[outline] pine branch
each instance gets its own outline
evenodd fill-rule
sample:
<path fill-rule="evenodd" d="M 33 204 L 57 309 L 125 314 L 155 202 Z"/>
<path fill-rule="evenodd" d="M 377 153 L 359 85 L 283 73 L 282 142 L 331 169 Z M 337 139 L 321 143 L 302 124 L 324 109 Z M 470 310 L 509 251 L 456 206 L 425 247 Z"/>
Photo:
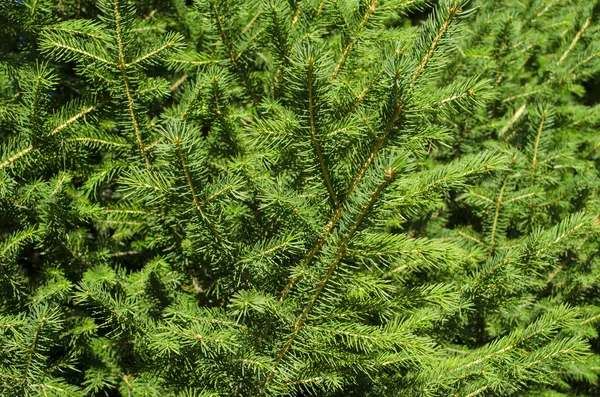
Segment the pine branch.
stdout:
<path fill-rule="evenodd" d="M 45 30 L 55 32 L 65 32 L 71 34 L 88 37 L 93 40 L 104 41 L 108 39 L 108 35 L 104 34 L 100 27 L 88 20 L 70 20 L 70 21 L 55 25 L 51 26 L 46 26 L 42 29 Z"/>
<path fill-rule="evenodd" d="M 144 161 L 147 169 L 150 170 L 151 166 L 150 160 L 145 150 L 144 144 L 141 137 L 137 117 L 134 108 L 134 103 L 126 70 L 127 64 L 125 60 L 123 37 L 121 23 L 121 15 L 119 9 L 119 0 L 114 0 L 113 7 L 115 22 L 116 36 L 118 52 L 118 65 L 124 86 L 128 109 L 129 111 L 135 136 L 140 154 Z"/>
<path fill-rule="evenodd" d="M 288 45 L 287 41 L 284 36 L 284 32 L 277 9 L 277 5 L 273 4 L 270 8 L 271 12 L 270 14 L 271 16 L 274 28 L 274 35 L 277 41 L 276 49 L 280 52 L 286 66 L 291 66 L 290 56 L 288 52 Z"/>
<path fill-rule="evenodd" d="M 10 166 L 13 163 L 22 157 L 26 155 L 34 149 L 34 145 L 29 145 L 29 146 L 25 148 L 11 156 L 1 163 L 0 164 L 0 169 Z"/>
<path fill-rule="evenodd" d="M 367 10 L 363 16 L 357 28 L 354 32 L 350 31 L 350 33 L 354 36 L 352 40 L 347 44 L 344 50 L 340 59 L 336 65 L 329 79 L 334 80 L 341 69 L 344 65 L 351 51 L 355 44 L 355 40 L 359 38 L 362 31 L 368 22 L 371 17 L 376 11 L 379 0 L 372 0 L 369 5 Z"/>
<path fill-rule="evenodd" d="M 56 49 L 60 49 L 65 50 L 72 53 L 83 55 L 87 57 L 100 62 L 108 66 L 116 66 L 115 63 L 100 56 L 84 50 L 80 48 L 78 48 L 54 41 L 50 41 L 48 43 Z"/>
<path fill-rule="evenodd" d="M 70 117 L 70 118 L 56 126 L 51 132 L 50 130 L 49 136 L 53 136 L 62 130 L 94 110 L 98 108 L 99 104 L 90 106 L 84 107 L 80 112 Z"/>
<path fill-rule="evenodd" d="M 258 103 L 259 99 L 247 75 L 240 64 L 238 62 L 228 36 L 223 25 L 223 19 L 214 0 L 208 0 L 210 4 L 212 12 L 214 16 L 221 39 L 226 48 L 229 58 L 234 69 L 242 81 L 254 103 Z"/>
<path fill-rule="evenodd" d="M 293 332 L 289 336 L 287 341 L 277 354 L 273 365 L 262 387 L 259 395 L 264 395 L 279 365 L 292 346 L 295 339 L 305 326 L 312 308 L 316 302 L 334 273 L 337 266 L 344 256 L 349 242 L 358 228 L 381 194 L 396 178 L 396 169 L 385 170 L 385 179 L 371 195 L 369 199 L 348 230 L 345 236 L 340 243 L 335 258 L 331 263 L 326 273 L 319 282 L 317 287 L 308 304 L 306 305 L 295 323 Z"/>
<path fill-rule="evenodd" d="M 533 155 L 531 163 L 531 187 L 533 187 L 535 180 L 535 173 L 537 166 L 537 159 L 540 141 L 547 115 L 548 115 L 548 110 L 544 109 L 541 115 L 539 126 L 537 130 L 537 134 L 535 139 Z"/>
<path fill-rule="evenodd" d="M 307 68 L 307 80 L 308 102 L 308 108 L 310 128 L 310 134 L 311 140 L 319 165 L 322 175 L 324 179 L 324 183 L 327 189 L 334 208 L 338 208 L 339 204 L 338 199 L 334 190 L 323 156 L 321 145 L 317 136 L 317 130 L 315 118 L 315 105 L 313 95 L 313 77 L 314 59 L 309 56 Z"/>
<path fill-rule="evenodd" d="M 491 257 L 494 252 L 495 247 L 495 243 L 498 225 L 498 221 L 501 207 L 503 203 L 504 194 L 510 175 L 512 171 L 511 167 L 515 164 L 517 159 L 514 155 L 511 161 L 508 166 L 509 169 L 506 172 L 501 185 L 500 191 L 496 199 L 495 206 L 494 214 L 490 236 L 490 240 L 489 257 Z"/>
<path fill-rule="evenodd" d="M 422 59 L 413 76 L 411 82 L 411 86 L 414 85 L 435 53 L 436 49 L 446 34 L 452 21 L 458 14 L 462 12 L 461 4 L 461 0 L 454 0 L 447 11 L 447 15 L 440 27 L 429 48 Z"/>
<path fill-rule="evenodd" d="M 577 33 L 573 39 L 569 46 L 565 51 L 560 58 L 556 64 L 560 66 L 564 60 L 565 60 L 581 38 L 586 29 L 590 26 L 592 20 L 592 16 L 591 16 L 586 19 L 581 28 Z"/>
<path fill-rule="evenodd" d="M 197 84 L 195 91 L 194 89 L 194 94 L 190 100 L 187 103 L 184 110 L 181 114 L 181 119 L 186 119 L 190 110 L 192 109 L 192 107 L 198 99 L 199 98 L 202 91 L 205 87 L 205 85 L 203 84 Z"/>
<path fill-rule="evenodd" d="M 347 117 L 352 114 L 365 98 L 367 94 L 379 80 L 383 74 L 384 70 L 382 70 L 376 74 L 376 75 L 369 83 L 355 98 L 345 115 Z"/>
<path fill-rule="evenodd" d="M 148 52 L 136 59 L 125 64 L 124 65 L 125 68 L 128 68 L 137 64 L 143 63 L 153 58 L 157 55 L 167 51 L 172 48 L 176 47 L 180 44 L 180 40 L 179 36 L 173 35 L 169 37 L 170 39 L 160 46 Z"/>
<path fill-rule="evenodd" d="M 182 139 L 176 136 L 174 140 L 176 145 L 177 156 L 179 157 L 187 183 L 191 193 L 194 205 L 200 216 L 202 220 L 206 223 L 215 239 L 220 240 L 220 236 L 216 229 L 203 210 L 196 193 L 191 175 L 189 171 L 182 152 Z"/>
<path fill-rule="evenodd" d="M 381 137 L 375 140 L 375 143 L 365 162 L 363 163 L 356 176 L 349 186 L 345 198 L 350 197 L 356 187 L 360 182 L 371 165 L 374 161 L 378 153 L 386 144 L 390 133 L 405 109 L 405 103 L 401 101 L 398 95 L 398 89 L 395 85 L 395 92 L 393 113 L 391 117 L 388 121 Z M 332 230 L 333 230 L 344 213 L 344 201 L 338 207 L 326 225 L 321 237 L 316 242 L 301 262 L 301 266 L 307 265 L 322 247 Z M 434 41 L 428 52 L 430 58 L 448 28 L 453 16 L 460 11 L 457 9 L 450 12 L 450 16 L 446 19 Z M 281 294 L 280 301 L 285 300 L 291 290 L 300 277 L 302 272 L 289 281 Z M 397 70 L 395 77 L 396 85 L 399 78 L 400 70 Z M 413 76 L 412 83 L 417 79 Z M 458 4 L 458 0 L 455 0 L 455 4 Z M 427 63 L 424 58 L 425 63 L 423 65 Z"/>
<path fill-rule="evenodd" d="M 24 230 L 21 230 L 14 233 L 7 239 L 0 244 L 0 257 L 5 259 L 10 256 L 14 256 L 22 245 L 27 242 L 34 240 L 38 232 L 37 228 L 32 226 Z"/>
<path fill-rule="evenodd" d="M 25 360 L 25 367 L 22 378 L 21 387 L 25 388 L 28 380 L 29 372 L 37 345 L 39 336 L 46 321 L 45 316 L 39 320 L 39 323 L 34 333 L 32 342 L 27 349 L 27 354 Z"/>
<path fill-rule="evenodd" d="M 587 57 L 576 64 L 571 68 L 568 70 L 561 82 L 564 82 L 569 76 L 573 75 L 574 72 L 582 66 L 588 63 L 596 58 L 600 56 L 600 51 L 596 51 Z"/>
<path fill-rule="evenodd" d="M 501 137 L 512 128 L 512 127 L 520 118 L 524 113 L 527 108 L 528 104 L 526 101 L 520 108 L 519 108 L 509 120 L 508 122 L 501 130 L 498 134 L 498 137 Z"/>
<path fill-rule="evenodd" d="M 544 246 L 537 250 L 535 254 L 538 256 L 542 254 L 552 247 L 590 223 L 590 220 L 584 218 L 582 213 L 574 213 L 571 217 L 566 219 L 554 228 L 549 231 L 551 232 L 558 233 L 554 239 L 550 242 Z M 570 228 L 568 230 L 564 230 L 565 226 Z"/>
<path fill-rule="evenodd" d="M 94 138 L 90 137 L 75 137 L 73 138 L 67 138 L 66 141 L 71 142 L 84 142 L 102 145 L 108 146 L 123 147 L 128 147 L 129 145 L 125 143 L 105 140 L 103 139 Z"/>

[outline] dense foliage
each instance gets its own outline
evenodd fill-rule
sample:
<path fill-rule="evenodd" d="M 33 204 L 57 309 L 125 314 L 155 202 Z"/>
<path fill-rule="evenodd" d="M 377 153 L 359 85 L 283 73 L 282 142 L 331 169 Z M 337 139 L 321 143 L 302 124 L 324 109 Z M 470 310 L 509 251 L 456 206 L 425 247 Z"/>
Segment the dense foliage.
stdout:
<path fill-rule="evenodd" d="M 600 252 L 600 107 L 597 103 L 600 67 L 600 3 L 596 0 L 194 0 L 1 0 L 0 7 L 0 396 L 543 396 L 599 396 Z"/>

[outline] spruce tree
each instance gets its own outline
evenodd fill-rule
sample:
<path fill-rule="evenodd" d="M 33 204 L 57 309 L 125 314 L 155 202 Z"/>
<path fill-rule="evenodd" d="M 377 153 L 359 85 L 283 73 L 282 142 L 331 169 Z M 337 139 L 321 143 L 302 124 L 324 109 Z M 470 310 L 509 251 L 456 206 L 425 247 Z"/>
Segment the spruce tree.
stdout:
<path fill-rule="evenodd" d="M 600 69 L 600 2 L 565 0 L 438 0 L 4 0 L 0 5 L 0 343 L 0 396 L 598 396 L 600 300 L 600 179 L 600 107 L 597 94 Z"/>

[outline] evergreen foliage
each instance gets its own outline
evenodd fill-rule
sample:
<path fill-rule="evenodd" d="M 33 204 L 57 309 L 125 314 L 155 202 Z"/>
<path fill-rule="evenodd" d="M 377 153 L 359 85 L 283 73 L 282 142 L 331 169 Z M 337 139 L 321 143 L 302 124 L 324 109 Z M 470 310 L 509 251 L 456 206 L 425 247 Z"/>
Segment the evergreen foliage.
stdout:
<path fill-rule="evenodd" d="M 0 8 L 0 396 L 534 396 L 599 396 L 600 272 L 600 105 L 594 95 L 600 71 L 600 2 L 596 0 L 438 0 L 2 0 Z"/>

